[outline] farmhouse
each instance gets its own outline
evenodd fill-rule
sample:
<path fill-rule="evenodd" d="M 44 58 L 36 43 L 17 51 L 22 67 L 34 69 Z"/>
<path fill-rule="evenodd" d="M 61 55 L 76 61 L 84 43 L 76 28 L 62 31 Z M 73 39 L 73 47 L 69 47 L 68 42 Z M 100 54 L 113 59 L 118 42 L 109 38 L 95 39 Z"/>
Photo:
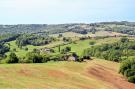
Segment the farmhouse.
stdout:
<path fill-rule="evenodd" d="M 39 52 L 46 53 L 51 53 L 52 51 L 52 49 L 48 48 L 43 48 L 39 50 L 41 51 Z"/>

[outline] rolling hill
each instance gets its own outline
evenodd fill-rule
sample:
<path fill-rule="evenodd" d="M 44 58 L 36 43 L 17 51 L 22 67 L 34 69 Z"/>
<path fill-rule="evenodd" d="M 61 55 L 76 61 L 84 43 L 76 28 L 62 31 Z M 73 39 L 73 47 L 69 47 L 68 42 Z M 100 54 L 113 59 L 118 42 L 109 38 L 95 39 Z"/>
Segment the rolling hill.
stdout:
<path fill-rule="evenodd" d="M 135 85 L 131 83 L 127 82 L 127 80 L 119 74 L 118 75 L 119 63 L 111 62 L 103 60 L 95 59 L 94 60 L 81 63 L 75 62 L 51 62 L 43 64 L 10 64 L 12 65 L 6 64 L 1 64 L 0 67 L 0 89 L 135 89 Z"/>

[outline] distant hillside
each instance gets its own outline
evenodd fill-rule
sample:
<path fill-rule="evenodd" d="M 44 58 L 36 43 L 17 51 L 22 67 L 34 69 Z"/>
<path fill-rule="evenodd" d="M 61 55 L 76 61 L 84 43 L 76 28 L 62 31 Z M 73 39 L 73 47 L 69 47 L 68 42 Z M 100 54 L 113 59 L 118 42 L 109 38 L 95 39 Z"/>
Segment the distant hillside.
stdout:
<path fill-rule="evenodd" d="M 41 24 L 26 24 L 10 25 L 0 25 L 0 32 L 1 32 L 0 34 L 12 34 L 29 33 L 36 33 L 49 32 L 50 34 L 54 34 L 68 32 L 70 31 L 83 34 L 86 34 L 90 32 L 95 33 L 97 31 L 109 31 L 122 33 L 131 35 L 135 35 L 135 22 L 129 22 L 124 21 L 120 22 L 104 22 L 98 23 L 82 24 L 81 23 L 75 24 L 57 24 L 53 25 Z"/>

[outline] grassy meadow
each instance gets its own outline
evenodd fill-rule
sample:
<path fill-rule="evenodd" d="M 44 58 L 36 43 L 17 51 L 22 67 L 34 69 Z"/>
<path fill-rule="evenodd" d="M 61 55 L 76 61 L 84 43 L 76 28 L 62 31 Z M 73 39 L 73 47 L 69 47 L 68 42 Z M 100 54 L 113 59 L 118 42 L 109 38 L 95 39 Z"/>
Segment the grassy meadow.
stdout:
<path fill-rule="evenodd" d="M 79 55 L 81 55 L 82 54 L 84 49 L 90 48 L 91 46 L 89 43 L 93 41 L 95 42 L 95 45 L 99 45 L 107 43 L 111 43 L 116 42 L 120 39 L 119 37 L 115 38 L 116 37 L 110 37 L 112 38 L 107 38 L 95 40 L 96 39 L 81 40 L 83 41 L 79 40 L 81 41 L 77 41 L 74 43 L 69 44 L 62 46 L 61 45 L 61 49 L 62 49 L 68 46 L 69 47 L 71 47 L 71 52 L 75 52 Z M 55 47 L 54 49 L 57 53 L 59 49 L 58 48 L 58 47 Z M 110 41 L 110 39 L 111 39 L 111 40 Z"/>
<path fill-rule="evenodd" d="M 0 67 L 0 80 L 1 78 L 0 85 L 0 89 L 118 89 L 111 85 L 106 86 L 107 83 L 94 77 L 93 75 L 89 74 L 89 68 L 91 68 L 97 64 L 102 65 L 105 67 L 107 67 L 112 69 L 115 71 L 108 70 L 117 75 L 118 68 L 119 64 L 102 60 L 100 60 L 94 59 L 96 60 L 81 63 L 75 62 L 50 62 L 43 64 L 10 64 L 12 65 L 6 64 L 1 64 Z M 115 65 L 115 67 L 111 66 L 109 65 Z"/>
<path fill-rule="evenodd" d="M 33 51 L 33 49 L 38 49 L 48 47 L 46 48 L 50 48 L 58 45 L 64 43 L 61 41 L 53 42 L 50 44 L 41 46 L 37 46 L 29 45 L 25 46 L 21 49 L 17 47 L 16 42 L 17 41 L 15 41 L 8 42 L 10 45 L 10 51 L 14 51 L 12 50 L 16 49 L 15 54 L 16 52 L 16 55 L 20 56 L 18 57 L 22 57 L 26 56 L 27 53 Z M 27 52 L 24 48 L 26 48 L 27 46 L 28 50 Z M 9 53 L 10 52 L 6 53 L 9 54 Z"/>
<path fill-rule="evenodd" d="M 90 46 L 89 42 L 94 41 L 95 43 L 95 45 L 99 45 L 107 43 L 112 43 L 118 41 L 120 38 L 119 37 L 115 38 L 116 37 L 111 37 L 109 38 L 100 39 L 96 40 L 95 39 L 81 40 L 75 42 L 77 43 L 66 44 L 68 45 L 61 46 L 61 50 L 62 49 L 68 46 L 71 47 L 71 51 L 74 52 L 75 52 L 79 55 L 81 55 L 84 49 L 91 47 L 91 44 Z M 14 50 L 15 49 L 17 50 L 15 52 L 18 57 L 25 57 L 27 53 L 33 51 L 33 49 L 38 49 L 47 47 L 48 48 L 53 48 L 57 54 L 58 52 L 58 47 L 56 46 L 63 44 L 64 42 L 63 41 L 59 41 L 53 42 L 50 44 L 41 46 L 37 46 L 29 45 L 25 46 L 21 49 L 17 47 L 16 42 L 17 41 L 15 41 L 8 42 L 10 45 L 10 52 Z M 28 49 L 28 51 L 25 50 L 26 46 Z M 9 52 L 6 53 L 9 54 Z"/>

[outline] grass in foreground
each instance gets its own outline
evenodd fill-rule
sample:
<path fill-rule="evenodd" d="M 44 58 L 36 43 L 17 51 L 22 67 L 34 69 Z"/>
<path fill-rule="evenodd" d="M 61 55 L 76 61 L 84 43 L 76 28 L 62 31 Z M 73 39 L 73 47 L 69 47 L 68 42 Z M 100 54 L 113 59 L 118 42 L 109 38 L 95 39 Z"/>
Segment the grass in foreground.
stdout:
<path fill-rule="evenodd" d="M 75 62 L 50 62 L 43 64 L 1 64 L 0 67 L 0 80 L 1 78 L 0 85 L 0 89 L 131 89 L 133 85 L 132 84 L 130 85 L 127 81 L 123 81 L 118 73 L 119 64 L 117 63 L 107 61 L 103 60 L 96 60 L 89 61 L 81 63 Z M 131 86 L 131 88 L 127 88 L 127 86 L 121 86 L 122 83 Z M 108 80 L 108 77 L 102 77 L 104 78 L 103 80 L 101 76 L 109 76 L 113 77 Z M 117 78 L 116 83 L 111 81 Z M 102 73 L 96 73 L 95 70 L 96 70 Z M 98 74 L 101 74 L 99 78 Z M 97 67 L 101 66 L 100 67 L 100 68 Z"/>
<path fill-rule="evenodd" d="M 8 65 L 10 64 L 4 64 L 0 65 L 0 80 L 1 78 L 0 85 L 0 89 L 62 89 L 86 89 L 82 87 L 88 87 L 90 88 L 91 86 L 96 87 L 93 89 L 100 89 L 102 88 L 107 89 L 106 86 L 104 86 L 102 82 L 96 79 L 88 77 L 86 72 L 87 68 L 91 62 L 78 63 L 76 62 L 48 62 L 50 63 L 42 64 L 14 64 Z M 100 85 L 97 85 L 98 84 Z"/>

